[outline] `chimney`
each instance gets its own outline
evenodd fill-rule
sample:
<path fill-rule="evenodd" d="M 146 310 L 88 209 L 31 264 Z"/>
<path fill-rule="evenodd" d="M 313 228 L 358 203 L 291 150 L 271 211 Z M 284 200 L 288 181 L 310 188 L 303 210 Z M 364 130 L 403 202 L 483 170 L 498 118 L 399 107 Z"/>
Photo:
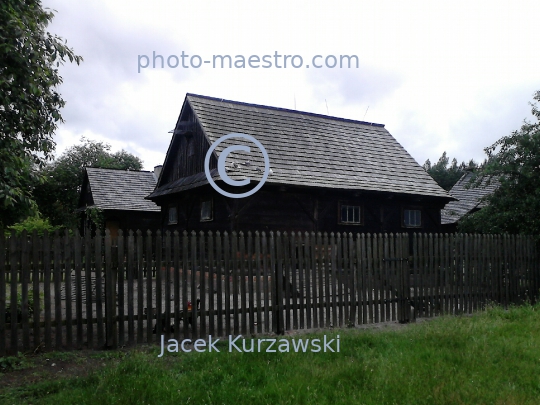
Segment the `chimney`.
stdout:
<path fill-rule="evenodd" d="M 157 183 L 158 179 L 159 181 L 159 177 L 161 173 L 162 169 L 163 166 L 161 165 L 157 165 L 159 166 L 155 166 L 154 169 L 153 173 Z"/>

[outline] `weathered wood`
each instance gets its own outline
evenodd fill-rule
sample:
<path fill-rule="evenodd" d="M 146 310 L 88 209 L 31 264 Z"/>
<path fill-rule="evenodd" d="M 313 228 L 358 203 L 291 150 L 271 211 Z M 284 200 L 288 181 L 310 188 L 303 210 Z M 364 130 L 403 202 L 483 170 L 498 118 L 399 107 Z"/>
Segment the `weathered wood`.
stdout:
<path fill-rule="evenodd" d="M 141 343 L 146 340 L 146 343 L 152 343 L 153 337 L 153 317 L 154 308 L 158 313 L 157 304 L 155 307 L 152 299 L 154 296 L 152 270 L 152 257 L 154 251 L 152 247 L 152 234 L 148 229 L 145 240 L 141 231 L 137 229 L 137 320 L 137 343 Z M 144 296 L 145 280 L 144 276 L 146 268 L 146 339 L 144 337 Z"/>
<path fill-rule="evenodd" d="M 238 285 L 240 274 L 239 276 L 238 254 L 239 256 L 238 247 L 238 237 L 237 233 L 233 231 L 230 238 L 231 244 L 231 250 L 232 256 L 231 260 L 232 266 L 232 288 L 233 290 L 232 295 L 233 313 L 238 315 L 239 305 L 238 301 L 239 297 L 239 285 Z M 240 334 L 240 316 L 234 316 L 233 325 L 234 335 Z"/>
<path fill-rule="evenodd" d="M 273 314 L 276 318 L 276 328 L 275 332 L 280 335 L 284 333 L 285 329 L 284 318 L 283 293 L 284 295 L 283 286 L 283 251 L 283 245 L 280 231 L 276 232 L 275 247 L 275 268 L 276 270 L 274 279 L 275 279 L 274 285 L 276 290 L 276 301 L 277 305 Z"/>
<path fill-rule="evenodd" d="M 339 312 L 338 317 L 340 326 L 348 326 L 348 309 L 349 293 L 347 279 L 349 272 L 349 267 L 347 261 L 348 257 L 347 250 L 347 236 L 345 232 L 344 234 L 336 233 L 336 239 L 338 250 L 338 264 L 337 266 L 338 270 L 337 274 L 338 284 L 338 310 Z"/>
<path fill-rule="evenodd" d="M 55 297 L 55 349 L 59 351 L 62 347 L 62 310 L 61 297 L 62 265 L 62 259 L 61 238 L 57 230 L 54 236 L 54 273 L 53 277 Z"/>
<path fill-rule="evenodd" d="M 223 282 L 228 283 L 228 275 L 224 266 L 223 261 L 223 254 L 221 238 L 221 233 L 217 230 L 215 237 L 216 242 L 215 247 L 215 254 L 217 286 L 217 332 L 218 336 L 223 336 Z"/>
<path fill-rule="evenodd" d="M 290 276 L 286 278 L 291 280 L 290 290 L 292 290 L 290 293 L 289 300 L 292 299 L 292 328 L 297 330 L 299 326 L 298 317 L 298 310 L 297 275 L 300 270 L 298 267 L 298 259 L 297 257 L 298 253 L 296 243 L 296 234 L 293 232 L 291 232 L 290 239 L 290 264 L 288 267 L 290 270 Z"/>
<path fill-rule="evenodd" d="M 324 325 L 329 328 L 332 324 L 331 313 L 331 271 L 331 256 L 332 252 L 328 233 L 324 232 L 323 235 L 322 254 L 321 254 L 323 261 L 322 270 L 324 274 L 323 280 L 321 280 L 324 285 L 324 292 L 323 299 L 325 311 L 325 321 Z"/>
<path fill-rule="evenodd" d="M 75 299 L 76 301 L 75 306 L 76 328 L 76 348 L 80 350 L 83 346 L 83 301 L 82 278 L 82 238 L 75 232 L 73 237 L 74 241 L 74 257 L 75 287 Z M 38 313 L 34 308 L 34 317 L 37 313 L 39 318 L 39 310 Z M 34 294 L 36 293 L 36 285 L 34 285 Z M 34 274 L 37 275 L 38 271 L 37 267 Z M 36 299 L 34 295 L 34 305 Z M 39 326 L 37 330 L 39 334 Z M 37 332 L 34 329 L 34 334 Z M 66 290 L 66 297 L 68 296 Z M 38 304 L 39 302 L 39 295 L 38 297 Z M 37 242 L 36 238 L 33 239 Z"/>
<path fill-rule="evenodd" d="M 313 285 L 314 281 L 312 277 L 312 274 L 314 270 L 314 265 L 311 261 L 311 247 L 310 234 L 307 232 L 305 232 L 303 242 L 303 256 L 304 260 L 305 276 L 305 287 L 304 291 L 306 308 L 306 328 L 311 330 L 312 324 L 312 313 L 313 309 L 312 302 L 312 290 L 311 286 Z"/>
<path fill-rule="evenodd" d="M 116 348 L 117 344 L 116 333 L 116 328 L 114 328 L 116 315 L 116 291 L 114 283 L 112 264 L 112 251 L 111 253 L 112 246 L 111 237 L 109 229 L 105 229 L 104 245 L 105 267 L 105 326 L 106 324 L 105 332 L 106 336 L 105 341 L 105 346 L 108 348 Z"/>
<path fill-rule="evenodd" d="M 187 314 L 188 310 L 187 303 L 189 299 L 188 294 L 188 280 L 189 262 L 189 258 L 188 254 L 189 250 L 189 243 L 188 234 L 185 230 L 182 237 L 182 266 L 183 264 L 182 273 L 182 308 L 183 314 Z M 186 340 L 188 337 L 188 322 L 183 321 L 183 336 Z"/>
<path fill-rule="evenodd" d="M 380 256 L 382 252 L 380 251 L 379 247 L 380 235 L 373 234 L 372 244 L 373 250 L 373 257 L 372 261 L 373 267 L 373 277 L 372 281 L 373 288 L 374 317 L 375 323 L 380 323 L 380 308 L 381 302 L 380 295 L 381 285 L 380 281 L 381 275 L 382 261 Z"/>
<path fill-rule="evenodd" d="M 206 255 L 205 236 L 202 231 L 199 235 L 199 276 L 199 284 L 200 314 L 200 336 L 204 338 L 208 335 L 206 335 L 206 327 L 207 317 L 203 315 L 206 313 L 206 275 L 206 268 L 211 266 L 209 262 L 207 267 L 206 264 Z M 197 312 L 198 308 L 195 308 L 194 315 L 197 316 Z M 197 303 L 195 302 L 193 307 L 197 307 Z M 210 284 L 214 280 L 209 280 Z"/>
<path fill-rule="evenodd" d="M 365 234 L 360 234 L 357 238 L 356 254 L 357 270 L 358 290 L 358 314 L 359 318 L 358 323 L 364 324 L 368 323 L 368 313 L 367 276 L 368 269 L 367 264 L 367 256 Z"/>
<path fill-rule="evenodd" d="M 118 270 L 117 268 L 118 292 L 118 343 L 121 347 L 125 345 L 125 322 L 123 321 L 125 316 L 125 289 L 124 285 L 125 281 L 125 270 L 126 272 L 125 263 L 125 242 L 124 233 L 121 229 L 118 231 L 117 242 L 117 254 Z"/>
<path fill-rule="evenodd" d="M 261 242 L 260 235 L 258 231 L 256 231 L 254 237 L 255 258 L 254 269 L 254 275 L 256 278 L 255 291 L 256 309 L 257 317 L 256 315 L 257 323 L 257 333 L 260 334 L 263 332 L 263 325 L 262 312 L 261 307 L 263 306 L 262 299 L 263 299 L 262 284 L 263 280 L 265 277 L 261 254 Z"/>
<path fill-rule="evenodd" d="M 208 276 L 209 284 L 208 288 L 209 308 L 209 335 L 215 335 L 215 297 L 217 284 L 221 284 L 221 274 L 219 271 L 216 275 L 216 269 L 218 268 L 215 263 L 214 252 L 214 236 L 211 230 L 208 234 L 208 264 L 209 278 Z"/>
<path fill-rule="evenodd" d="M 293 280 L 295 281 L 294 288 L 296 298 L 294 304 L 299 312 L 299 321 L 298 328 L 303 329 L 305 328 L 305 319 L 306 303 L 305 298 L 306 294 L 305 281 L 305 274 L 304 251 L 303 242 L 302 240 L 303 236 L 301 232 L 298 232 L 295 238 L 294 248 L 298 255 L 296 264 L 298 269 L 298 286 L 296 283 L 296 278 Z M 298 304 L 299 308 L 297 306 L 297 300 Z"/>
<path fill-rule="evenodd" d="M 140 233 L 126 237 L 120 232 L 113 247 L 111 235 L 106 231 L 104 239 L 98 232 L 95 238 L 87 234 L 83 240 L 77 235 L 55 235 L 52 250 L 49 235 L 15 236 L 0 240 L 0 309 L 13 299 L 14 307 L 8 312 L 14 322 L 7 324 L 6 318 L 0 319 L 0 348 L 4 353 L 40 347 L 42 335 L 47 349 L 53 349 L 51 331 L 55 333 L 55 348 L 84 348 L 85 331 L 89 349 L 93 347 L 93 324 L 97 326 L 98 347 L 124 344 L 124 323 L 128 322 L 127 331 L 128 343 L 154 340 L 152 331 L 157 325 L 155 341 L 173 331 L 161 325 L 174 325 L 175 338 L 213 335 L 226 336 L 235 325 L 238 334 L 270 332 L 283 333 L 287 329 L 338 326 L 393 320 L 408 322 L 414 306 L 413 316 L 437 316 L 444 313 L 469 313 L 484 308 L 487 302 L 496 301 L 506 306 L 538 299 L 537 249 L 533 238 L 523 236 L 413 234 L 411 244 L 407 234 L 368 235 L 297 233 L 245 234 L 221 237 L 218 233 L 184 235 L 181 241 L 178 234 L 156 238 L 154 246 L 150 233 L 144 240 Z M 99 274 L 105 275 L 105 313 L 93 310 L 94 302 L 104 298 Z M 54 332 L 51 321 L 51 294 L 54 293 Z M 67 312 L 72 296 L 75 303 L 74 317 Z M 75 327 L 77 331 L 76 342 L 66 332 Z M 38 301 L 42 290 L 45 298 L 43 309 Z M 27 307 L 33 293 L 34 308 Z M 124 287 L 127 269 L 127 301 Z M 39 282 L 41 272 L 44 280 L 43 290 Z M 44 312 L 45 320 L 39 321 L 39 312 Z M 141 333 L 140 324 L 146 325 L 147 331 Z M 106 325 L 105 336 L 98 331 Z M 229 332 L 224 331 L 223 315 Z M 192 304 L 191 311 L 186 307 L 189 300 Z M 156 282 L 151 276 L 155 267 Z M 137 278 L 137 294 L 133 291 Z"/>
<path fill-rule="evenodd" d="M 103 240 L 99 228 L 96 232 L 95 241 L 95 258 L 96 302 L 97 331 L 97 344 L 101 349 L 104 345 L 104 333 L 103 310 L 103 291 L 102 287 L 103 273 L 103 263 L 102 246 Z"/>
<path fill-rule="evenodd" d="M 312 292 L 313 314 L 313 327 L 316 328 L 320 327 L 322 320 L 320 315 L 318 303 L 319 303 L 322 289 L 322 285 L 318 276 L 320 269 L 320 263 L 317 259 L 317 247 L 320 246 L 320 233 L 316 234 L 313 231 L 310 236 L 310 262 L 312 270 L 312 286 L 311 290 Z"/>
<path fill-rule="evenodd" d="M 5 356 L 7 352 L 6 347 L 6 322 L 4 314 L 6 313 L 6 263 L 7 259 L 6 254 L 6 241 L 4 232 L 0 232 L 0 356 Z"/>
<path fill-rule="evenodd" d="M 171 329 L 173 326 L 171 316 L 171 270 L 176 271 L 172 262 L 171 241 L 171 232 L 167 231 L 165 234 L 165 265 L 160 267 L 165 270 L 165 280 L 163 280 L 165 284 L 165 319 L 161 319 L 163 320 L 165 327 L 165 331 L 161 333 L 164 334 L 166 343 L 171 337 Z"/>
<path fill-rule="evenodd" d="M 248 311 L 246 297 L 246 279 L 247 275 L 246 268 L 246 250 L 244 233 L 240 232 L 238 236 L 239 254 L 239 268 L 240 290 L 240 302 L 241 314 L 240 318 L 241 326 L 241 334 L 245 336 L 247 333 L 247 313 Z"/>
<path fill-rule="evenodd" d="M 284 306 L 284 310 L 283 314 L 285 319 L 285 330 L 291 330 L 291 321 L 290 317 L 291 307 L 291 300 L 290 277 L 291 270 L 290 268 L 291 264 L 289 259 L 292 253 L 293 252 L 289 252 L 289 237 L 287 232 L 283 232 L 282 236 L 282 240 L 283 244 L 281 247 L 281 252 L 280 260 L 282 263 L 283 278 L 276 281 L 283 284 L 284 292 L 284 297 L 285 301 Z"/>
<path fill-rule="evenodd" d="M 90 236 L 88 229 L 84 239 L 84 260 L 86 287 L 85 291 L 86 295 L 86 326 L 87 348 L 89 349 L 93 348 L 93 322 L 90 320 L 93 318 L 92 291 L 91 272 L 92 274 L 92 244 L 93 240 Z M 49 289 L 48 287 L 47 280 L 50 280 L 50 269 L 49 265 L 50 261 L 50 256 L 49 239 L 44 237 L 44 242 L 43 246 L 44 252 L 44 267 L 45 281 L 44 285 L 45 303 L 45 318 L 46 322 L 45 345 L 46 349 L 49 349 L 47 342 L 47 336 L 50 336 L 50 328 L 48 333 L 47 331 L 47 315 L 50 310 L 50 304 L 47 308 L 47 297 Z"/>
<path fill-rule="evenodd" d="M 373 244 L 373 240 L 376 235 L 375 234 L 371 235 L 368 232 L 366 241 L 367 249 L 367 272 L 366 283 L 367 297 L 368 311 L 369 323 L 375 322 L 374 299 L 374 273 Z"/>
<path fill-rule="evenodd" d="M 248 290 L 249 298 L 248 296 L 249 312 L 249 332 L 252 336 L 255 332 L 255 326 L 256 322 L 254 314 L 255 314 L 255 303 L 253 279 L 253 240 L 252 235 L 250 231 L 248 231 L 247 238 L 247 244 L 246 248 L 247 252 L 247 274 Z M 259 305 L 257 302 L 257 306 Z"/>
<path fill-rule="evenodd" d="M 163 293 L 162 289 L 163 285 L 163 272 L 164 268 L 162 259 L 163 247 L 163 239 L 161 231 L 156 231 L 155 246 L 155 301 L 156 301 L 155 308 L 156 315 L 155 328 L 155 341 L 160 343 L 164 330 L 169 329 L 169 325 L 165 323 L 162 304 L 163 302 Z"/>
<path fill-rule="evenodd" d="M 10 250 L 9 254 L 10 258 L 9 260 L 10 270 L 10 300 L 9 298 L 11 309 L 10 313 L 11 335 L 11 342 L 10 347 L 11 351 L 15 353 L 19 350 L 17 325 L 18 321 L 17 304 L 18 299 L 17 292 L 18 266 L 19 261 L 18 254 L 18 239 L 14 230 L 12 230 L 10 238 Z"/>
<path fill-rule="evenodd" d="M 445 303 L 444 314 L 450 314 L 453 312 L 452 301 L 451 295 L 452 295 L 451 285 L 452 275 L 451 261 L 450 250 L 450 234 L 444 234 L 443 237 L 445 264 L 445 270 L 444 274 L 445 276 L 444 291 L 445 299 Z"/>
<path fill-rule="evenodd" d="M 202 264 L 197 265 L 197 237 L 196 233 L 192 230 L 190 243 L 191 251 L 190 259 L 191 265 L 191 308 L 191 337 L 193 341 L 198 338 L 198 323 L 197 292 L 197 287 L 196 280 L 197 270 L 201 268 Z M 199 274 L 203 273 L 199 270 Z M 158 235 L 159 238 L 159 232 Z"/>
<path fill-rule="evenodd" d="M 271 332 L 270 321 L 270 304 L 274 306 L 274 302 L 272 298 L 271 283 L 269 279 L 272 275 L 272 274 L 269 262 L 269 257 L 268 240 L 265 232 L 263 231 L 261 235 L 261 247 L 263 270 L 263 286 L 264 308 L 264 332 Z"/>
<path fill-rule="evenodd" d="M 30 271 L 28 238 L 27 231 L 23 230 L 20 240 L 21 246 L 21 266 L 20 270 L 21 284 L 21 320 L 23 331 L 22 342 L 22 346 L 25 351 L 30 349 L 30 340 L 29 317 L 29 293 Z"/>
<path fill-rule="evenodd" d="M 231 248 L 229 234 L 226 232 L 224 232 L 223 237 L 224 266 L 225 290 L 225 333 L 227 336 L 231 335 L 231 294 L 230 289 L 231 283 L 231 279 L 230 250 Z"/>
<path fill-rule="evenodd" d="M 73 344 L 72 323 L 72 271 L 74 267 L 72 261 L 73 237 L 69 235 L 69 231 L 65 230 L 63 241 L 63 265 L 61 269 L 64 281 L 65 301 L 66 339 L 66 349 L 68 350 L 72 349 Z"/>
<path fill-rule="evenodd" d="M 135 247 L 134 234 L 132 230 L 129 230 L 127 247 L 128 245 L 127 260 L 127 294 L 128 316 L 128 343 L 131 345 L 135 343 L 135 328 L 134 324 L 135 320 L 134 315 L 134 287 Z"/>
<path fill-rule="evenodd" d="M 180 288 L 180 273 L 181 269 L 180 258 L 180 236 L 177 230 L 173 232 L 173 265 L 174 269 L 173 276 L 173 289 L 174 301 L 173 305 L 174 319 L 174 338 L 179 341 L 180 338 L 180 313 L 181 309 Z M 213 334 L 213 312 L 211 312 L 211 327 L 210 334 Z M 150 292 L 147 288 L 147 294 Z M 211 299 L 213 299 L 213 295 L 211 295 Z M 211 311 L 213 307 L 211 303 Z M 210 239 L 212 240 L 211 234 Z M 147 279 L 148 281 L 148 274 Z"/>

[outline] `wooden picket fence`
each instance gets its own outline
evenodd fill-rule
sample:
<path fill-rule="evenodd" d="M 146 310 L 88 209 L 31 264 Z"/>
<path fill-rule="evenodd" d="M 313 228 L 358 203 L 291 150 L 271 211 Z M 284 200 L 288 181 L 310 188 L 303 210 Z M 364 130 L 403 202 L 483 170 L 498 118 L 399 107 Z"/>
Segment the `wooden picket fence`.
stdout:
<path fill-rule="evenodd" d="M 408 322 L 419 317 L 468 313 L 481 309 L 491 302 L 505 306 L 537 301 L 540 284 L 537 242 L 529 236 L 446 234 L 358 234 L 262 232 L 249 233 L 154 233 L 130 232 L 125 235 L 112 238 L 110 234 L 81 237 L 75 234 L 0 236 L 0 354 L 56 349 L 107 348 L 162 341 L 160 336 L 192 339 L 233 335 L 281 334 L 288 330 L 337 327 L 391 321 Z"/>

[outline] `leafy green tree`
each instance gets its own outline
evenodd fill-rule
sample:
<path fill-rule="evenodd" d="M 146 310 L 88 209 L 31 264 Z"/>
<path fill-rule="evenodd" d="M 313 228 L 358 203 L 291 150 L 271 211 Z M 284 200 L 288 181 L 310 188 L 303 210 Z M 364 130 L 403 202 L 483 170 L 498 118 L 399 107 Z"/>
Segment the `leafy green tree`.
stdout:
<path fill-rule="evenodd" d="M 535 123 L 525 121 L 520 130 L 514 131 L 511 135 L 503 137 L 493 144 L 485 149 L 487 156 L 487 162 L 477 174 L 476 182 L 498 180 L 499 186 L 494 193 L 485 197 L 486 207 L 465 217 L 460 224 L 460 231 L 467 232 L 527 234 L 540 235 L 540 110 L 535 102 L 531 103 L 533 116 L 537 119 Z M 540 90 L 533 95 L 536 102 L 540 101 Z"/>
<path fill-rule="evenodd" d="M 58 72 L 58 66 L 66 61 L 80 63 L 83 59 L 74 53 L 61 38 L 46 31 L 47 26 L 55 14 L 43 9 L 39 0 L 1 0 L 0 5 L 0 116 L 0 206 L 0 227 L 12 224 L 25 214 L 35 210 L 30 184 L 39 181 L 39 170 L 51 157 L 55 147 L 53 135 L 58 123 L 63 121 L 59 111 L 66 104 L 56 90 L 62 79 Z"/>
<path fill-rule="evenodd" d="M 123 150 L 115 153 L 110 152 L 111 146 L 106 143 L 89 140 L 83 137 L 80 145 L 74 145 L 61 155 L 58 159 L 47 165 L 43 172 L 46 179 L 44 183 L 37 186 L 34 193 L 41 213 L 51 221 L 52 225 L 72 228 L 77 226 L 77 217 L 74 211 L 77 205 L 85 167 L 93 167 L 129 170 L 141 170 L 143 166 L 141 159 Z"/>
<path fill-rule="evenodd" d="M 455 157 L 449 166 L 449 159 L 447 156 L 445 151 L 436 164 L 432 165 L 429 159 L 424 163 L 423 167 L 442 188 L 449 191 L 465 172 L 466 169 L 473 169 L 479 166 L 471 159 L 467 165 L 464 161 L 459 166 Z"/>

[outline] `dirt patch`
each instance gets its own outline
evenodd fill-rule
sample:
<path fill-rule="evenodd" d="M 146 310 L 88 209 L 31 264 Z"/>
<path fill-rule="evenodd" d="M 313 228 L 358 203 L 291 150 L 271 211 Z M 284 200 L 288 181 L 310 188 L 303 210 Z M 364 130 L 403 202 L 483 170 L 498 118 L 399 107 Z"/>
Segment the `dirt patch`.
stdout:
<path fill-rule="evenodd" d="M 114 352 L 81 351 L 79 352 L 53 352 L 36 355 L 15 357 L 11 357 L 12 366 L 0 373 L 0 387 L 5 388 L 14 388 L 43 381 L 48 381 L 66 378 L 79 378 L 87 376 L 92 372 L 101 368 L 117 364 L 123 356 L 123 352 L 115 352 L 113 356 L 110 354 Z"/>

